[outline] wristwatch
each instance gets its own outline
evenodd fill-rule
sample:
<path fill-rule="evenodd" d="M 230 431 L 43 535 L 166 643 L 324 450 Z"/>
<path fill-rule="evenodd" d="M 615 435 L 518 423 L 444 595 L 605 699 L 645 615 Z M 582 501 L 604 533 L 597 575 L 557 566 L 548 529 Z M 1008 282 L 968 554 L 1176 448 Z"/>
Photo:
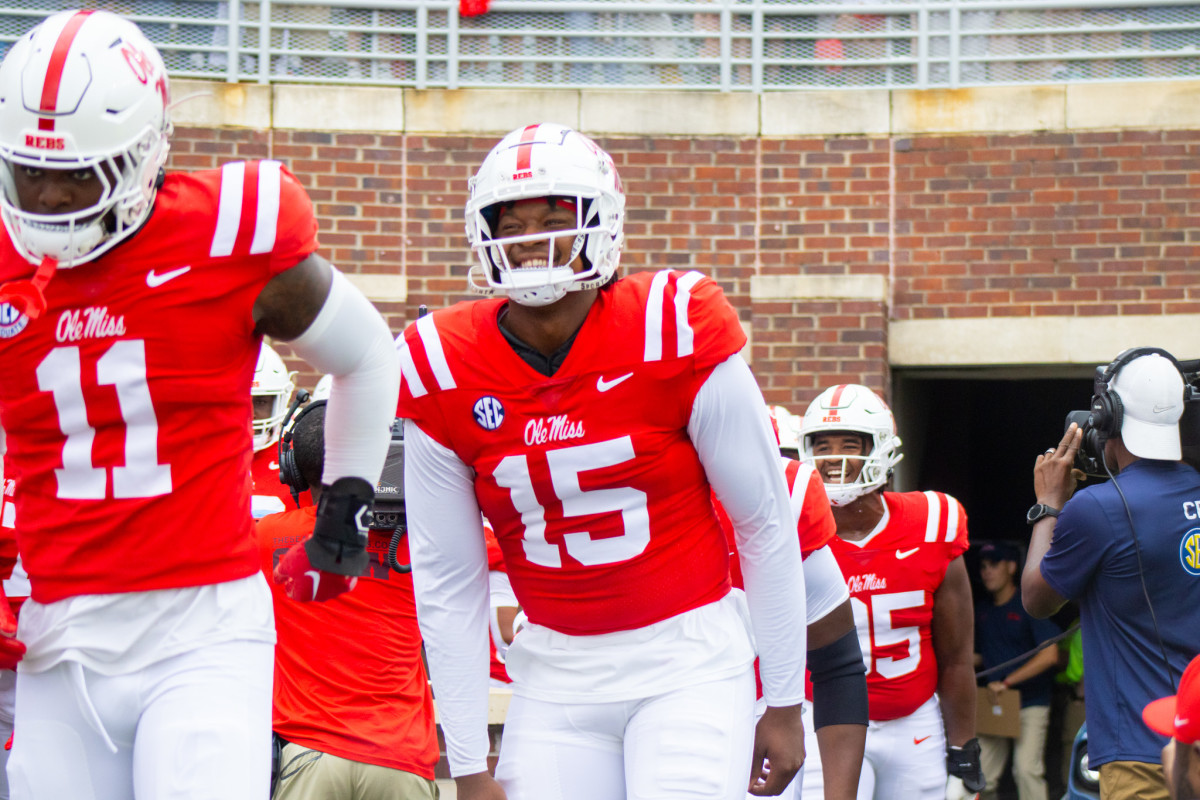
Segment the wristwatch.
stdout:
<path fill-rule="evenodd" d="M 1027 513 L 1026 519 L 1028 524 L 1032 526 L 1045 517 L 1053 517 L 1057 518 L 1060 514 L 1060 510 L 1051 506 L 1041 503 L 1037 503 L 1032 506 Z"/>

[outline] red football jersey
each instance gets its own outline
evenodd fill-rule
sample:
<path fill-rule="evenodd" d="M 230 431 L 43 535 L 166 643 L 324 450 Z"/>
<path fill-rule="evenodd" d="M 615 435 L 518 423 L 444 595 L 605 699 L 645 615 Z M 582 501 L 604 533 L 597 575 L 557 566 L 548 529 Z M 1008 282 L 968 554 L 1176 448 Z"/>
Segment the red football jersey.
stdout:
<path fill-rule="evenodd" d="M 272 584 L 278 641 L 276 649 L 273 713 L 273 729 L 286 740 L 351 760 L 398 769 L 432 780 L 439 752 L 434 722 L 434 707 L 423 663 L 411 576 L 391 569 L 386 565 L 390 535 L 372 530 L 369 537 L 370 570 L 350 592 L 325 602 L 300 603 L 290 599 L 279 585 Z M 261 566 L 269 576 L 277 561 L 291 546 L 311 535 L 317 507 L 311 506 L 265 517 L 256 523 Z M 408 563 L 407 541 L 402 539 L 397 555 L 398 563 Z"/>
<path fill-rule="evenodd" d="M 312 504 L 311 495 L 307 489 L 299 494 L 299 502 L 293 499 L 290 488 L 280 481 L 277 443 L 254 453 L 251 466 L 252 491 L 254 496 L 252 507 L 256 519 L 266 515 L 259 512 L 261 507 L 269 513 L 276 513 L 286 510 L 292 510 Z M 282 507 L 275 503 L 275 499 L 281 503 Z"/>
<path fill-rule="evenodd" d="M 950 562 L 968 549 L 966 514 L 958 500 L 944 493 L 930 491 L 901 493 L 883 492 L 887 515 L 876 531 L 863 540 L 849 541 L 835 536 L 830 545 L 846 580 L 864 659 L 868 661 L 867 677 L 870 720 L 883 721 L 908 716 L 929 699 L 937 689 L 937 664 L 932 642 L 933 595 L 942 582 Z"/>
<path fill-rule="evenodd" d="M 217 171 L 169 175 L 157 196 L 153 212 L 142 230 L 93 262 L 58 271 L 45 290 L 47 309 L 36 321 L 0 305 L 0 421 L 7 432 L 9 453 L 22 482 L 17 499 L 20 550 L 38 602 L 46 603 L 81 594 L 141 591 L 208 584 L 246 577 L 257 569 L 250 516 L 250 386 L 260 346 L 251 307 L 267 282 L 311 253 L 317 247 L 315 218 L 305 190 L 278 161 L 229 163 Z M 33 268 L 17 254 L 6 232 L 0 240 L 0 282 L 27 276 Z"/>
<path fill-rule="evenodd" d="M 28 596 L 28 584 L 23 575 L 23 570 L 17 570 L 18 575 L 13 574 L 18 563 L 15 498 L 17 486 L 16 477 L 7 455 L 4 455 L 3 490 L 0 496 L 0 579 L 3 579 L 4 592 L 14 613 L 19 614 L 20 608 Z"/>
<path fill-rule="evenodd" d="M 819 475 L 812 466 L 781 456 L 788 488 L 792 513 L 798 520 L 797 530 L 801 548 L 802 558 L 806 559 L 813 552 L 828 544 L 836 535 L 836 524 Z M 730 554 L 730 571 L 733 585 L 739 588 L 745 588 L 740 566 L 733 525 L 727 513 L 714 495 L 712 499 L 718 518 L 726 536 Z"/>
<path fill-rule="evenodd" d="M 459 304 L 423 317 L 406 329 L 400 354 L 402 377 L 398 415 L 410 419 L 474 470 L 476 498 L 498 537 L 515 594 L 530 621 L 567 634 L 588 635 L 642 627 L 722 598 L 729 591 L 728 550 L 709 500 L 710 486 L 687 432 L 694 397 L 715 366 L 740 350 L 746 340 L 736 314 L 714 282 L 695 271 L 632 274 L 599 293 L 562 366 L 551 378 L 536 372 L 517 355 L 501 333 L 496 318 L 507 300 L 499 298 Z"/>

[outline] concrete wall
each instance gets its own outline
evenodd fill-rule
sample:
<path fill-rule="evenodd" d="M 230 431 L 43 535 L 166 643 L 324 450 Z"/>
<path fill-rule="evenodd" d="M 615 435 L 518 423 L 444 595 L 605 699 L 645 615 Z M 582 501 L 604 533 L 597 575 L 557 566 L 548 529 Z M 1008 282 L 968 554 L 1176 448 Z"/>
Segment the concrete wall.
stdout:
<path fill-rule="evenodd" d="M 769 400 L 801 410 L 822 385 L 854 380 L 887 390 L 892 367 L 1095 364 L 1134 344 L 1163 346 L 1182 357 L 1200 357 L 1200 83 L 1186 82 L 990 88 L 948 91 L 861 91 L 749 94 L 575 91 L 421 91 L 371 88 L 237 85 L 176 81 L 177 110 L 172 167 L 207 168 L 233 158 L 282 158 L 309 189 L 319 214 L 323 253 L 352 274 L 399 330 L 422 303 L 435 307 L 463 298 L 468 254 L 461 222 L 467 179 L 500 134 L 533 121 L 564 122 L 594 136 L 615 158 L 628 195 L 626 269 L 699 268 L 721 282 L 751 334 L 750 357 Z"/>

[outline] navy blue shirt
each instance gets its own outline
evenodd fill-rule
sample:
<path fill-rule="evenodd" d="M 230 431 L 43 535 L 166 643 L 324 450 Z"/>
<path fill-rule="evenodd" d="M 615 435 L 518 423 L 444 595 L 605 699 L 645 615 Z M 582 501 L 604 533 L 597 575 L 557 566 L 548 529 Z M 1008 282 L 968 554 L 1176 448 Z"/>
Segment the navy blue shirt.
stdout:
<path fill-rule="evenodd" d="M 1124 505 L 1112 481 L 1078 491 L 1065 506 L 1055 525 L 1052 543 L 1040 566 L 1048 585 L 1065 598 L 1079 600 L 1081 611 L 1086 716 L 1088 720 L 1089 760 L 1093 767 L 1118 759 L 1160 764 L 1165 738 L 1150 731 L 1142 721 L 1141 711 L 1150 700 L 1174 694 L 1144 595 L 1131 530 Z M 1179 462 L 1138 460 L 1122 471 L 1116 479 L 1130 507 L 1140 547 L 1146 584 L 1157 618 L 1162 640 L 1176 680 L 1200 649 L 1200 473 Z"/>
<path fill-rule="evenodd" d="M 984 670 L 1017 657 L 1059 634 L 1059 628 L 1052 621 L 1035 619 L 1026 612 L 1018 592 L 1006 603 L 997 607 L 989 597 L 976 608 L 975 632 L 976 648 L 982 657 Z M 1049 669 L 1012 687 L 1020 691 L 1021 707 L 1049 705 L 1052 692 L 1054 669 Z M 987 677 L 989 682 L 1002 680 L 1025 663 L 1020 662 Z"/>

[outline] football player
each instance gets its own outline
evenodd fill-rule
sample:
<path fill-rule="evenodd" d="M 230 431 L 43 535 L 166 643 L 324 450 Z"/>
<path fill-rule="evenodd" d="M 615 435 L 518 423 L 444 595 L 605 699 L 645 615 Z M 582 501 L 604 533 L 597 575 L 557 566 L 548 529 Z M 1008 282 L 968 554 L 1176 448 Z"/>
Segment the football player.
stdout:
<path fill-rule="evenodd" d="M 823 785 L 814 788 L 815 796 L 830 800 L 852 800 L 856 797 L 868 720 L 868 707 L 864 665 L 846 585 L 828 543 L 836 536 L 836 527 L 819 473 L 811 466 L 790 458 L 787 453 L 798 453 L 800 420 L 780 405 L 768 408 L 780 445 L 780 467 L 784 472 L 801 548 L 806 591 L 808 666 L 813 679 L 804 712 L 812 717 L 823 762 Z M 742 588 L 743 582 L 732 525 L 719 502 L 714 501 L 731 551 L 731 576 L 734 587 Z M 780 795 L 787 800 L 799 799 L 802 780 L 797 776 Z M 816 759 L 816 748 L 810 743 L 811 758 Z"/>
<path fill-rule="evenodd" d="M 14 746 L 7 771 L 16 797 L 189 797 L 262 798 L 268 792 L 274 631 L 269 590 L 260 571 L 250 515 L 251 382 L 263 335 L 288 342 L 309 363 L 336 376 L 330 404 L 322 502 L 313 534 L 283 556 L 275 573 L 296 600 L 347 585 L 366 563 L 365 533 L 358 528 L 386 454 L 392 411 L 379 401 L 399 385 L 389 331 L 372 305 L 316 252 L 316 220 L 300 182 L 277 161 L 233 162 L 206 173 L 163 173 L 170 137 L 169 88 L 161 56 L 133 23 L 109 12 L 81 10 L 53 14 L 13 44 L 0 66 L 0 371 L 0 422 L 8 434 L 8 455 L 20 483 L 15 499 L 18 543 L 33 593 L 22 609 L 18 637 L 28 648 L 18 670 Z"/>
<path fill-rule="evenodd" d="M 625 200 L 613 159 L 590 139 L 558 124 L 533 124 L 510 133 L 488 154 L 471 184 L 466 213 L 469 242 L 480 260 L 470 279 L 477 290 L 501 295 L 436 311 L 409 325 L 400 343 L 402 382 L 399 416 L 406 417 L 406 492 L 417 603 L 451 766 L 460 800 L 610 800 L 653 797 L 742 799 L 752 782 L 754 794 L 777 795 L 801 766 L 805 603 L 800 552 L 776 449 L 757 384 L 739 353 L 747 340 L 735 312 L 715 283 L 698 272 L 646 272 L 617 279 Z M 487 561 L 480 510 L 494 528 L 515 595 L 528 619 L 506 654 L 513 692 L 495 781 L 487 774 Z M 727 545 L 708 496 L 714 489 L 735 523 L 749 602 L 730 588 Z M 759 650 L 767 710 L 754 728 L 754 642 Z"/>
<path fill-rule="evenodd" d="M 884 490 L 893 467 L 901 458 L 892 412 L 867 386 L 848 384 L 827 388 L 810 405 L 802 421 L 801 456 L 820 473 L 838 530 L 830 545 L 848 585 L 862 652 L 866 660 L 870 718 L 858 797 L 879 800 L 935 800 L 963 798 L 984 788 L 977 741 L 974 737 L 973 615 L 969 579 L 961 556 L 968 546 L 965 511 L 955 498 L 936 491 L 897 493 Z M 822 779 L 821 758 L 811 756 L 804 772 L 804 794 Z"/>
<path fill-rule="evenodd" d="M 278 444 L 294 389 L 294 373 L 288 371 L 282 359 L 274 349 L 263 342 L 257 361 L 251 387 L 251 397 L 253 406 L 252 433 L 254 456 L 251 467 L 251 477 L 253 485 L 252 514 L 255 519 L 296 507 L 310 504 L 310 498 L 292 500 L 288 488 L 280 479 Z"/>

